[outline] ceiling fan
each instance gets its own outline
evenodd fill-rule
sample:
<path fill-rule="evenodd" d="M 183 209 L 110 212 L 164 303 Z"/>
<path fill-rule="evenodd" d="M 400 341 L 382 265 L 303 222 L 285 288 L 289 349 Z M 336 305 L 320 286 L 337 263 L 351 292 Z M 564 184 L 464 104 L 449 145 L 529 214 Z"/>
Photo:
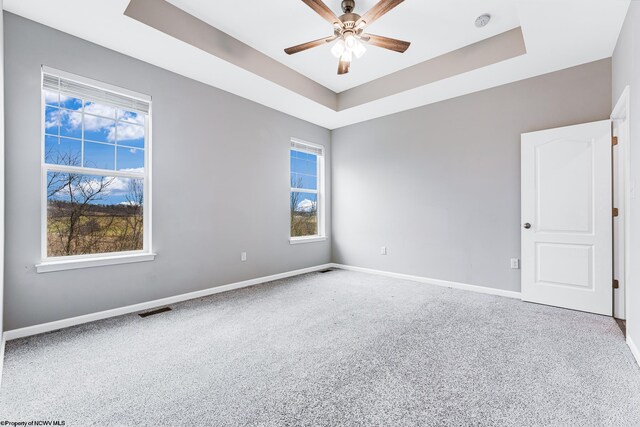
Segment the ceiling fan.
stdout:
<path fill-rule="evenodd" d="M 338 18 L 321 0 L 301 0 L 322 17 L 333 25 L 334 35 L 288 48 L 284 51 L 289 55 L 338 40 L 331 50 L 333 55 L 339 59 L 338 74 L 340 75 L 348 73 L 354 55 L 359 59 L 366 51 L 365 43 L 398 52 L 403 53 L 409 48 L 410 42 L 364 33 L 364 29 L 405 0 L 381 0 L 370 10 L 362 16 L 352 12 L 355 8 L 355 0 L 343 0 L 341 6 L 344 14 Z"/>

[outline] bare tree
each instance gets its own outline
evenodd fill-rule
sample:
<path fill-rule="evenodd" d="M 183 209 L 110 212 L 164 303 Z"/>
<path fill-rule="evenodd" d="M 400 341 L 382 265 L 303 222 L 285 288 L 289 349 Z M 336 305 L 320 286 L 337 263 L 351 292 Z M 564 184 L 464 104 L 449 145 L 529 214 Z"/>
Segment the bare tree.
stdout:
<path fill-rule="evenodd" d="M 48 214 L 49 256 L 73 255 L 124 250 L 141 249 L 143 236 L 143 180 L 130 179 L 127 197 L 124 206 L 107 206 L 100 204 L 110 193 L 116 178 L 112 177 L 98 177 L 72 172 L 50 171 L 47 178 Z M 45 153 L 45 159 L 50 163 L 68 166 L 80 166 L 80 153 L 62 153 L 54 148 Z"/>
<path fill-rule="evenodd" d="M 143 206 L 144 198 L 144 188 L 142 179 L 130 179 L 128 185 L 128 191 L 125 197 L 124 208 L 126 213 L 123 223 L 119 228 L 118 244 L 119 250 L 137 250 L 143 248 L 144 224 Z"/>
<path fill-rule="evenodd" d="M 303 200 L 303 192 L 290 191 L 290 218 L 291 236 L 293 237 L 313 235 L 317 233 L 317 211 L 315 202 L 310 209 L 304 210 L 300 209 L 300 205 Z M 301 176 L 296 178 L 292 177 L 291 180 L 291 188 L 303 188 L 302 184 L 303 184 Z"/>
<path fill-rule="evenodd" d="M 45 161 L 48 163 L 70 166 L 81 166 L 81 153 L 67 153 L 61 152 L 55 149 L 53 145 L 45 154 Z M 47 179 L 47 193 L 49 199 L 61 192 L 67 185 L 68 178 L 66 173 L 55 171 L 53 172 L 49 172 Z"/>
<path fill-rule="evenodd" d="M 115 179 L 111 177 L 98 178 L 82 174 L 53 172 L 47 181 L 51 184 L 48 188 L 50 213 L 53 209 L 55 221 L 49 224 L 49 236 L 57 235 L 61 253 L 56 253 L 51 255 L 68 255 L 92 253 L 101 239 L 113 221 L 108 224 L 102 224 L 98 227 L 89 223 L 90 212 L 93 204 L 103 200 Z M 62 205 L 62 212 L 56 212 L 56 201 L 63 201 L 58 206 Z"/>

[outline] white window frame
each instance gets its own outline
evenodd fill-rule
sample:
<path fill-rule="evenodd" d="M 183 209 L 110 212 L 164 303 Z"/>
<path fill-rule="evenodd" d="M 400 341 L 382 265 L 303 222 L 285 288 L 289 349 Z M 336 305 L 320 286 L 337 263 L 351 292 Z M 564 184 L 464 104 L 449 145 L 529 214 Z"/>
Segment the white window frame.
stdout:
<path fill-rule="evenodd" d="M 298 192 L 316 194 L 317 202 L 317 234 L 311 236 L 291 237 L 291 224 L 289 224 L 289 240 L 290 244 L 297 244 L 324 241 L 327 239 L 325 229 L 325 151 L 324 146 L 295 138 L 291 138 L 291 142 L 289 150 L 289 165 L 291 161 L 291 151 L 305 152 L 316 155 L 317 159 L 316 165 L 317 169 L 317 190 L 305 189 L 300 189 L 290 186 L 289 197 L 289 201 L 291 196 L 291 192 Z M 291 169 L 289 169 L 289 180 L 291 175 Z M 305 151 L 305 146 L 311 150 Z"/>
<path fill-rule="evenodd" d="M 153 261 L 156 255 L 152 250 L 152 164 L 151 160 L 152 142 L 151 127 L 152 115 L 152 100 L 150 96 L 142 94 L 84 77 L 48 67 L 42 66 L 40 87 L 41 91 L 41 150 L 40 154 L 41 172 L 41 262 L 36 265 L 36 271 L 40 273 L 147 261 Z M 44 86 L 44 74 L 49 74 L 99 89 L 148 103 L 150 111 L 146 114 L 145 125 L 145 141 L 144 145 L 145 167 L 144 175 L 121 171 L 94 168 L 47 164 L 45 160 L 45 124 L 46 106 Z M 143 179 L 143 195 L 144 199 L 143 214 L 143 250 L 80 255 L 48 257 L 48 225 L 47 174 L 50 170 L 88 175 Z"/>

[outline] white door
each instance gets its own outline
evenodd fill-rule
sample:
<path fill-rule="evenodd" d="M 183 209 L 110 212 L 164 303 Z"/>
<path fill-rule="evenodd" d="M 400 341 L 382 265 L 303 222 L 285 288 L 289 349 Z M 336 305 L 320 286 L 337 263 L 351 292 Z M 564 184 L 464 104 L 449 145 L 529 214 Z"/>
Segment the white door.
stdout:
<path fill-rule="evenodd" d="M 612 316 L 612 184 L 611 161 L 611 121 L 603 121 L 586 124 L 531 133 L 522 135 L 522 241 L 522 300 Z"/>

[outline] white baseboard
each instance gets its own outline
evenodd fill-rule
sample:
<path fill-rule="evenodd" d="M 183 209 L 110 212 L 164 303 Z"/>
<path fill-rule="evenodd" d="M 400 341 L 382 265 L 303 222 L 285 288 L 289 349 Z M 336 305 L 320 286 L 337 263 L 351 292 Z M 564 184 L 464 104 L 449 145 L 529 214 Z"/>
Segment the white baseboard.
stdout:
<path fill-rule="evenodd" d="M 426 278 L 424 277 L 384 271 L 333 263 L 332 266 L 335 268 L 359 272 L 380 275 L 405 280 L 413 281 L 445 287 L 470 291 L 518 299 L 521 299 L 521 292 L 510 291 L 474 285 L 437 279 Z"/>
<path fill-rule="evenodd" d="M 631 338 L 628 334 L 628 330 L 627 333 L 626 341 L 637 363 L 640 365 L 640 351 Z"/>
<path fill-rule="evenodd" d="M 11 330 L 4 332 L 3 340 L 11 340 L 30 336 L 61 329 L 98 320 L 151 309 L 224 292 L 256 285 L 286 278 L 330 268 L 333 264 L 325 264 L 316 266 L 272 275 L 230 284 L 214 287 L 198 291 L 127 306 L 79 316 L 27 327 Z"/>

